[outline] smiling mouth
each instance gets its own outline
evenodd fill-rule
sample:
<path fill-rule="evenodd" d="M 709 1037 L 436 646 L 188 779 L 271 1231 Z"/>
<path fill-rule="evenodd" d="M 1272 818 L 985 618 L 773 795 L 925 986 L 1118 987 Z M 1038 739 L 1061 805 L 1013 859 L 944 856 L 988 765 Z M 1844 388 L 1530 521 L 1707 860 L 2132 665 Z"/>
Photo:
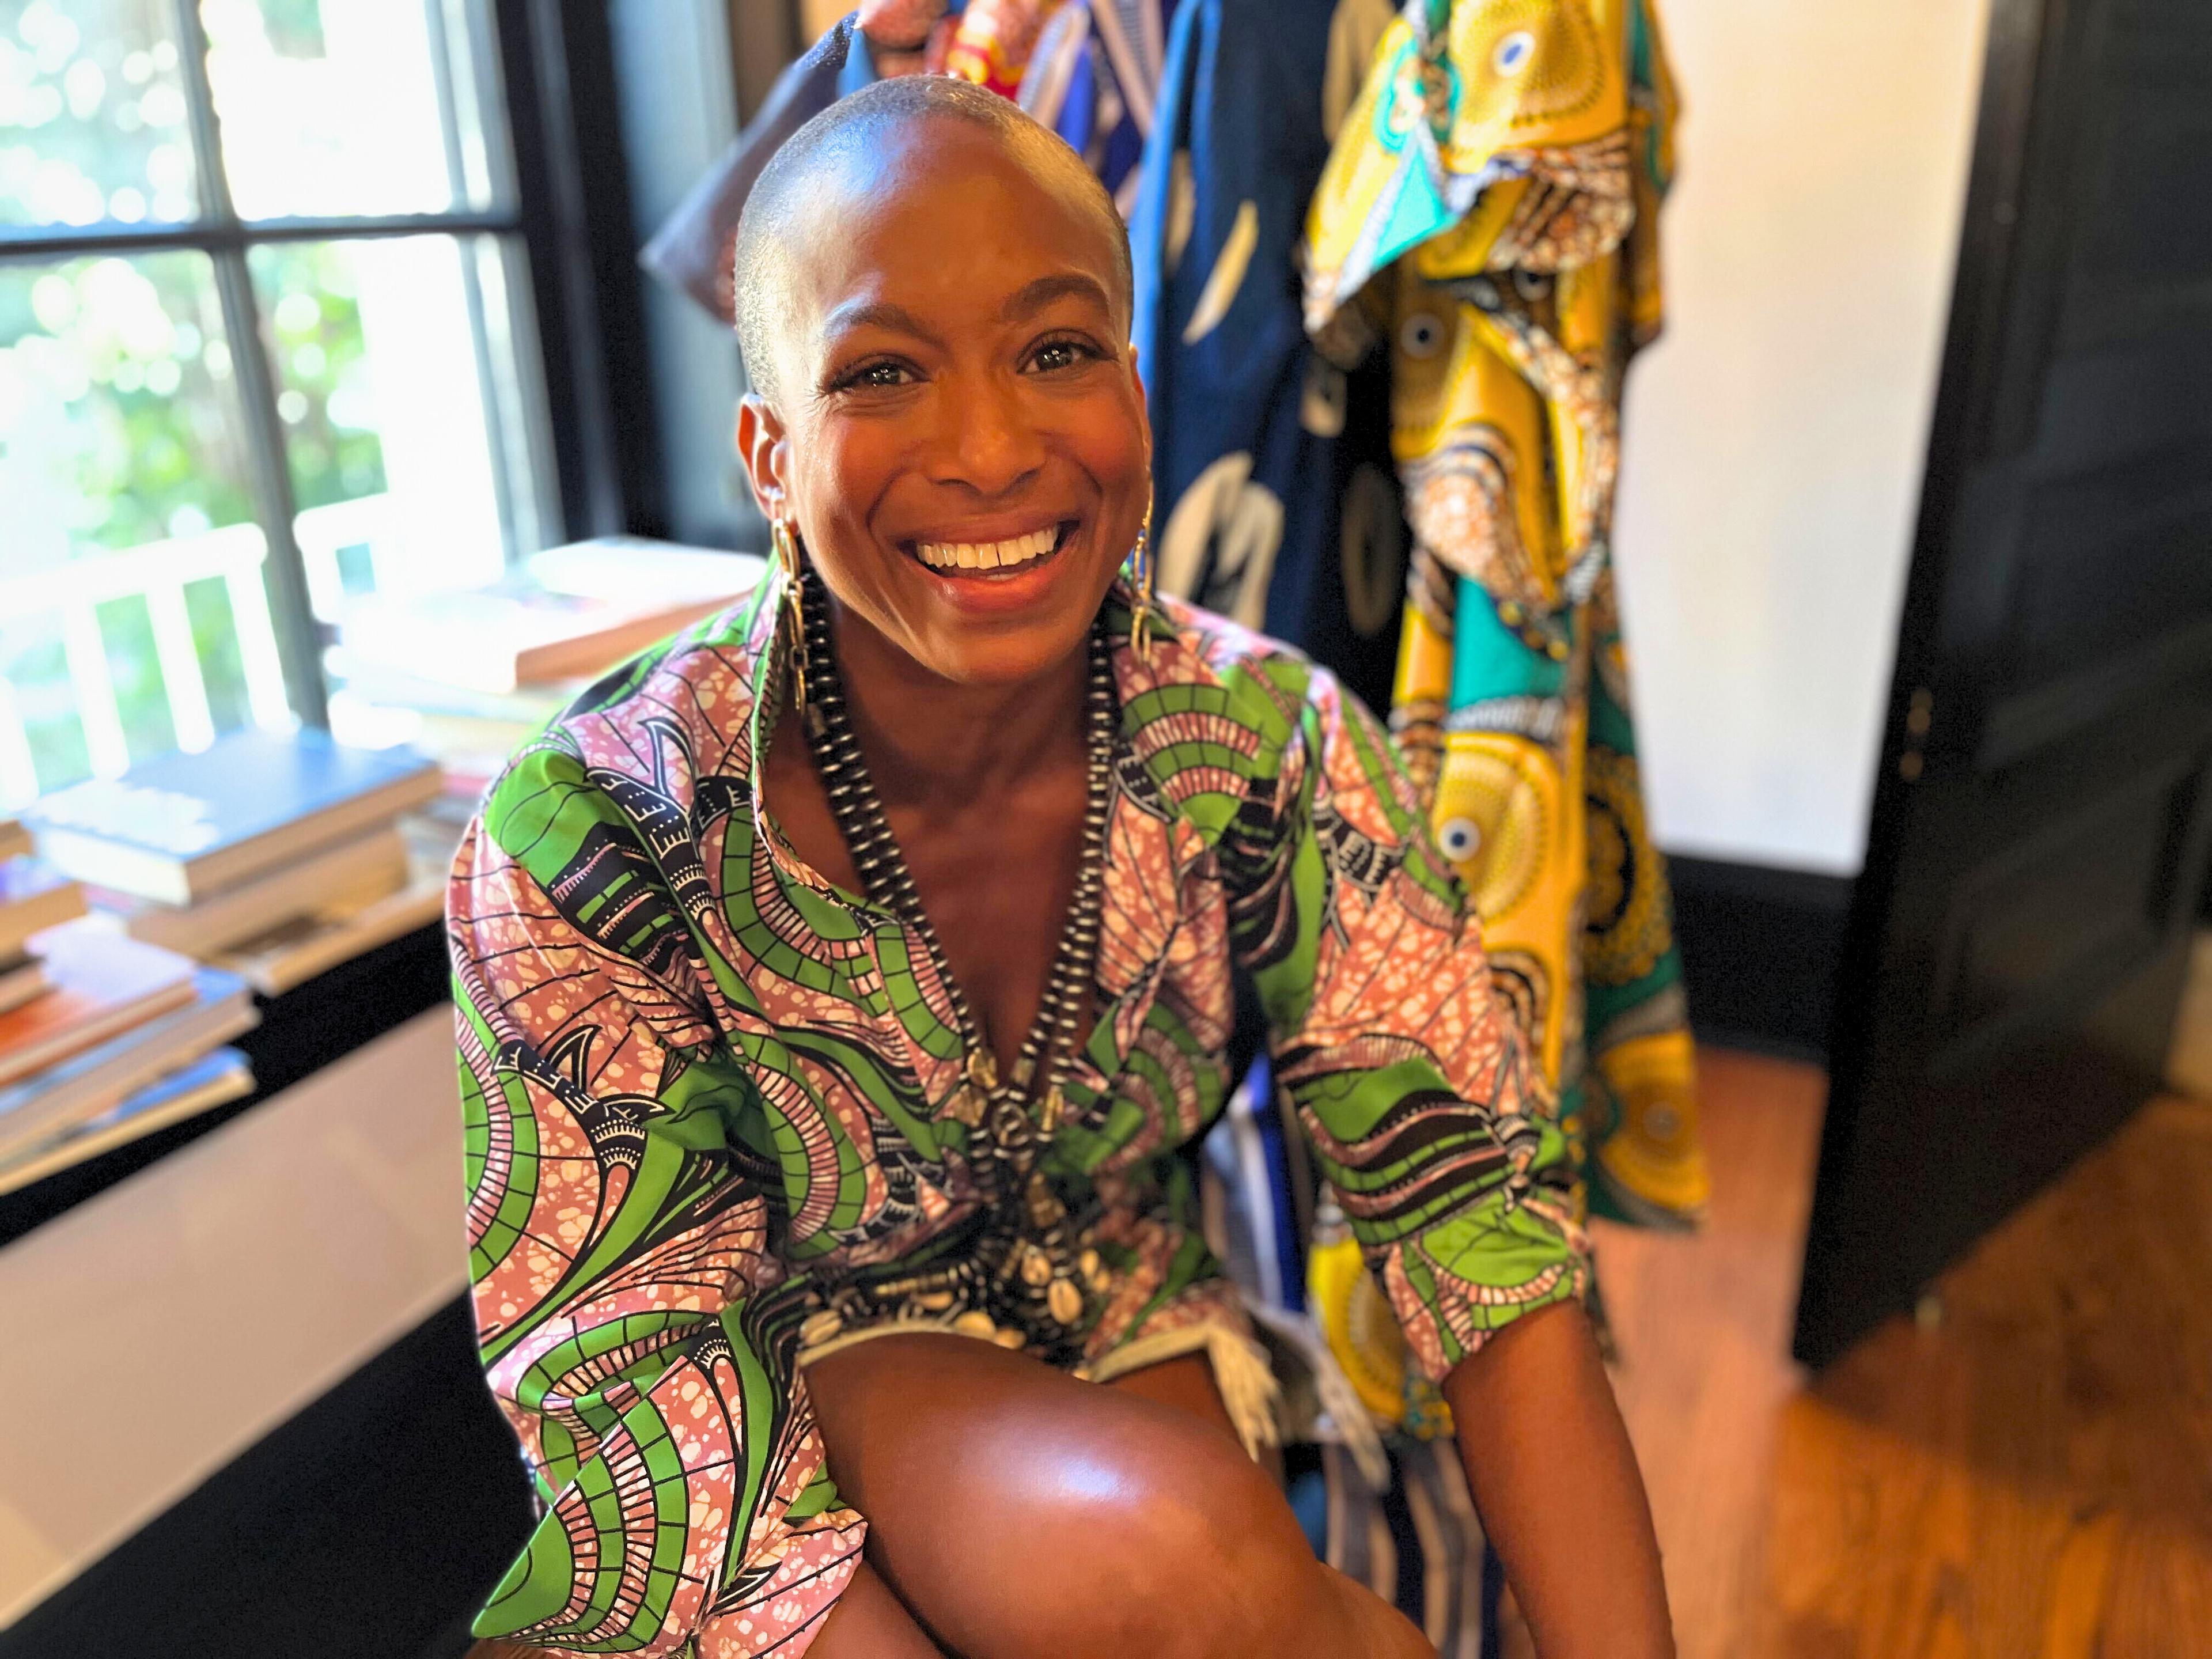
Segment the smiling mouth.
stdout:
<path fill-rule="evenodd" d="M 988 542 L 910 542 L 906 544 L 911 554 L 936 574 L 955 578 L 987 579 L 1025 572 L 1051 558 L 1065 545 L 1077 526 L 1074 520 L 1044 526 L 1019 536 Z"/>

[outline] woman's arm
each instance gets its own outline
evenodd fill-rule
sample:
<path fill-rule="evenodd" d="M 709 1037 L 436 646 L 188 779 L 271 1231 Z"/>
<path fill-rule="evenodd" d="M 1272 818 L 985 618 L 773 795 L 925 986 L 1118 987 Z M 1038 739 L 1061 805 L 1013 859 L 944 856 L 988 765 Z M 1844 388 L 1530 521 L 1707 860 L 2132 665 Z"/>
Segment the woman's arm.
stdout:
<path fill-rule="evenodd" d="M 1674 1652 L 1656 1536 L 1636 1459 L 1587 1319 L 1578 1304 L 1565 1302 L 1534 1312 L 1501 1330 L 1448 1374 L 1443 1389 L 1461 1429 L 1459 1449 L 1487 1535 L 1503 1561 L 1541 1659 L 1671 1659 Z"/>
<path fill-rule="evenodd" d="M 823 1618 L 857 1565 L 865 1528 L 829 1482 L 803 1380 L 790 1365 L 793 1308 L 769 1291 L 768 1170 L 732 1139 L 754 1091 L 682 977 L 684 957 L 664 950 L 651 969 L 633 952 L 678 933 L 680 918 L 628 822 L 571 755 L 547 743 L 525 755 L 496 788 L 459 854 L 449 896 L 470 1194 L 467 1214 L 478 1346 L 491 1389 L 528 1453 L 548 1513 L 474 1628 L 535 1651 L 763 1653 Z"/>
<path fill-rule="evenodd" d="M 1494 992 L 1477 924 L 1431 840 L 1420 805 L 1371 715 L 1316 671 L 1276 790 L 1279 839 L 1237 908 L 1240 943 L 1270 1016 L 1279 1080 L 1297 1107 L 1321 1166 L 1406 1334 L 1412 1368 L 1443 1386 L 1459 1427 L 1471 1488 L 1530 1620 L 1543 1659 L 1660 1656 L 1672 1651 L 1656 1546 L 1638 1472 L 1579 1301 L 1589 1275 L 1567 1139 L 1515 1018 Z"/>

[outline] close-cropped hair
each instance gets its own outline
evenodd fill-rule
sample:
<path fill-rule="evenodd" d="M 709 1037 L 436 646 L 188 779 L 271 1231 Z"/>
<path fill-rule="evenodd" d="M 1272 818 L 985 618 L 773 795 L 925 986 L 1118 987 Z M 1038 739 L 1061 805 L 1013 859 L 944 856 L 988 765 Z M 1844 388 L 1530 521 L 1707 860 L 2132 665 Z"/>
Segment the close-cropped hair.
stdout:
<path fill-rule="evenodd" d="M 787 314 L 788 298 L 781 274 L 793 218 L 819 204 L 823 178 L 857 158 L 891 130 L 933 119 L 957 120 L 992 134 L 1006 149 L 1030 155 L 1037 173 L 1060 175 L 1075 200 L 1098 219 L 1115 253 L 1118 302 L 1126 319 L 1133 303 L 1133 268 L 1126 229 L 1109 191 L 1071 148 L 1010 100 L 965 79 L 918 74 L 877 82 L 831 105 L 803 125 L 770 158 L 744 203 L 735 238 L 732 266 L 735 325 L 748 378 L 754 389 L 773 402 L 777 398 L 772 338 Z"/>

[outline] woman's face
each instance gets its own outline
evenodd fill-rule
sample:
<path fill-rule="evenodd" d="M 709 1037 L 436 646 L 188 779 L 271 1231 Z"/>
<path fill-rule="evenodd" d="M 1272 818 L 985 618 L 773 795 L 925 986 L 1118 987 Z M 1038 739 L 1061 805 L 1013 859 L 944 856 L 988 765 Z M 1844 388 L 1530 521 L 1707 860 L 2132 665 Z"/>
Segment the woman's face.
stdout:
<path fill-rule="evenodd" d="M 895 129 L 862 164 L 845 170 L 793 236 L 785 271 L 789 312 L 778 339 L 773 404 L 748 398 L 738 437 L 764 512 L 794 522 L 808 556 L 847 614 L 938 677 L 963 684 L 1007 686 L 1037 678 L 1073 653 L 1141 526 L 1148 500 L 1150 440 L 1109 228 L 974 125 L 940 118 Z"/>

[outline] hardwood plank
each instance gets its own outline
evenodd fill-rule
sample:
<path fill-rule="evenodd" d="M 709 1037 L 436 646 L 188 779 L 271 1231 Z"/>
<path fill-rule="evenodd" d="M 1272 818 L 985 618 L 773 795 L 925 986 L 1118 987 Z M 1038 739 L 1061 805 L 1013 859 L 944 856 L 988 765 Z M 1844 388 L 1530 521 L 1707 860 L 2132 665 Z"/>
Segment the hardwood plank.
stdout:
<path fill-rule="evenodd" d="M 1700 1057 L 1716 1197 L 1708 1228 L 1692 1239 L 1599 1228 L 1600 1272 L 1621 1357 L 1615 1383 L 1652 1493 L 1683 1659 L 2170 1659 L 2212 1652 L 2212 1103 L 2162 1097 L 1990 1237 L 1938 1284 L 1925 1321 L 1893 1320 L 1815 1380 L 1785 1357 L 1824 1085 L 1814 1067 L 1711 1050 Z M 1529 1653 L 1523 1632 L 1508 1629 L 1507 1659 Z"/>

